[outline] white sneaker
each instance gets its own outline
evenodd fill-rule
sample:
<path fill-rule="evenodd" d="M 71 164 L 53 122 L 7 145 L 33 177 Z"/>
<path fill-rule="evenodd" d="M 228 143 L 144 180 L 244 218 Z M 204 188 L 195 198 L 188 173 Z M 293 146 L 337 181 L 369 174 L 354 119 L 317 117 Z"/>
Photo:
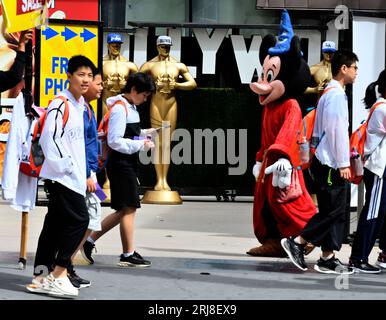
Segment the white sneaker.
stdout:
<path fill-rule="evenodd" d="M 50 289 L 48 293 L 50 295 L 66 297 L 77 297 L 79 292 L 79 290 L 73 286 L 68 278 L 69 277 L 58 278 L 54 278 L 51 274 L 46 278 Z"/>
<path fill-rule="evenodd" d="M 38 278 L 33 278 L 31 284 L 26 285 L 26 289 L 30 292 L 34 293 L 38 293 L 47 294 L 50 289 L 46 277 L 40 277 Z"/>

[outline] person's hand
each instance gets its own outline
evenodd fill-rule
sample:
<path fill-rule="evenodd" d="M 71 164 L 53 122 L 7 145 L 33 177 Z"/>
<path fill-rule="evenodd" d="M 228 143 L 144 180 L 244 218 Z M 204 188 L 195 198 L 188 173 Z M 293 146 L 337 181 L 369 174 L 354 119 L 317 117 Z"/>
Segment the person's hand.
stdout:
<path fill-rule="evenodd" d="M 146 151 L 155 147 L 155 145 L 153 141 L 149 140 L 144 140 L 144 150 Z"/>
<path fill-rule="evenodd" d="M 32 29 L 28 29 L 21 32 L 20 36 L 19 41 L 18 51 L 25 51 L 25 46 L 28 42 L 28 41 L 32 40 L 33 36 L 33 31 Z"/>
<path fill-rule="evenodd" d="M 286 171 L 288 171 L 292 170 L 292 168 L 291 164 L 288 159 L 282 158 L 281 158 L 275 162 L 275 163 L 265 169 L 265 174 L 269 174 L 275 172 L 279 174 L 280 175 L 285 175 L 286 173 Z"/>
<path fill-rule="evenodd" d="M 168 78 L 169 86 L 170 90 L 172 90 L 176 89 L 177 84 L 174 78 L 175 77 L 169 76 Z"/>
<path fill-rule="evenodd" d="M 265 169 L 265 174 L 273 174 L 272 181 L 272 185 L 275 187 L 284 188 L 290 185 L 291 174 L 292 170 L 292 166 L 288 159 L 282 158 L 280 158 L 280 159 L 270 166 Z"/>
<path fill-rule="evenodd" d="M 166 84 L 165 82 L 162 74 L 160 74 L 159 76 L 158 74 L 157 80 L 155 82 L 157 89 L 158 90 L 163 88 L 167 85 Z"/>
<path fill-rule="evenodd" d="M 351 174 L 350 167 L 347 167 L 343 168 L 339 168 L 340 176 L 342 178 L 348 180 L 351 178 Z"/>
<path fill-rule="evenodd" d="M 252 174 L 253 174 L 256 180 L 257 180 L 261 169 L 262 163 L 258 161 L 256 161 L 256 163 L 253 168 L 252 170 Z"/>
<path fill-rule="evenodd" d="M 278 184 L 278 187 L 282 189 L 290 186 L 291 182 L 291 178 L 292 170 L 288 171 L 285 171 L 285 174 L 280 176 L 279 176 L 277 184 Z"/>
<path fill-rule="evenodd" d="M 154 128 L 148 128 L 144 130 L 146 135 L 150 135 L 154 133 L 155 131 L 156 133 L 156 129 Z"/>
<path fill-rule="evenodd" d="M 96 190 L 96 185 L 92 177 L 88 178 L 86 182 L 87 186 L 87 191 L 90 192 L 95 192 Z"/>

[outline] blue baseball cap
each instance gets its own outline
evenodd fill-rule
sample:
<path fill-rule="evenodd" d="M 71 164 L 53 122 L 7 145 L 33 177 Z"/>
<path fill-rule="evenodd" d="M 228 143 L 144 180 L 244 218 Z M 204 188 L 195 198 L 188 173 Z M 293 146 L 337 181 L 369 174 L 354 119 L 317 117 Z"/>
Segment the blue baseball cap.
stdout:
<path fill-rule="evenodd" d="M 332 52 L 332 53 L 336 51 L 336 47 L 334 42 L 332 41 L 324 41 L 322 45 L 322 52 L 325 53 Z"/>
<path fill-rule="evenodd" d="M 113 33 L 109 33 L 111 34 L 108 34 L 107 38 L 107 42 L 108 44 L 113 43 L 123 43 L 122 36 L 119 34 Z"/>

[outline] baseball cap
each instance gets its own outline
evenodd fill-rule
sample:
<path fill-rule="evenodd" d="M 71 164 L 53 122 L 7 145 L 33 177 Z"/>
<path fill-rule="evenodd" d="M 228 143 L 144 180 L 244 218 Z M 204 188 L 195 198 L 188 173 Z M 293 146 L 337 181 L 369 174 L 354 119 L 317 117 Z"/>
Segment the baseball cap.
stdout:
<path fill-rule="evenodd" d="M 334 42 L 332 41 L 324 41 L 322 45 L 322 51 L 323 53 L 328 52 L 334 52 L 336 51 L 336 47 Z"/>
<path fill-rule="evenodd" d="M 159 45 L 167 45 L 172 46 L 172 42 L 171 37 L 167 36 L 159 36 L 157 39 L 156 43 L 157 47 Z"/>
<path fill-rule="evenodd" d="M 108 44 L 113 43 L 123 43 L 122 36 L 119 34 L 113 33 L 109 33 L 111 34 L 108 34 L 107 38 L 107 42 Z"/>

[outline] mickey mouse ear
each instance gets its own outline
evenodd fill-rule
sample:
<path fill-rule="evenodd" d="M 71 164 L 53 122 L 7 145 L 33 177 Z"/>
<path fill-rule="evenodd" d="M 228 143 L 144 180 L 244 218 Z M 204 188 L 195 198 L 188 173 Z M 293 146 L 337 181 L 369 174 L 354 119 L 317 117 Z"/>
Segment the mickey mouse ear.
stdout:
<path fill-rule="evenodd" d="M 290 17 L 287 10 L 285 8 L 282 13 L 280 25 L 280 34 L 278 38 L 279 41 L 278 41 L 276 45 L 268 50 L 269 55 L 278 55 L 283 54 L 289 51 L 290 49 L 291 41 L 294 35 L 294 34 L 291 22 Z"/>

